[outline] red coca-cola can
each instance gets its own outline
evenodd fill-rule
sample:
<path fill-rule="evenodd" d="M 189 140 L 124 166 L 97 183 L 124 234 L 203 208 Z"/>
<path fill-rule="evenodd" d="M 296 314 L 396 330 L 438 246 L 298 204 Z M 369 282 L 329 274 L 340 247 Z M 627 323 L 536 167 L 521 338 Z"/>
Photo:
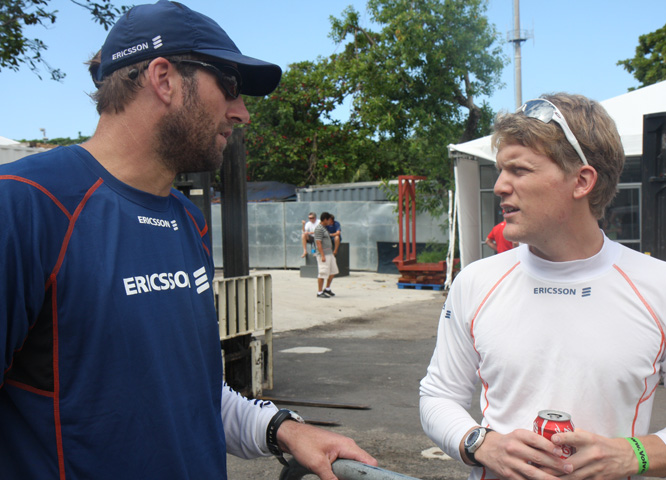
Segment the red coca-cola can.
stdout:
<path fill-rule="evenodd" d="M 538 415 L 533 424 L 533 431 L 541 435 L 550 440 L 553 435 L 558 433 L 574 431 L 574 426 L 570 414 L 564 412 L 553 410 L 543 410 L 538 412 Z M 575 448 L 571 446 L 561 445 L 562 453 L 561 458 L 567 458 L 575 453 Z"/>

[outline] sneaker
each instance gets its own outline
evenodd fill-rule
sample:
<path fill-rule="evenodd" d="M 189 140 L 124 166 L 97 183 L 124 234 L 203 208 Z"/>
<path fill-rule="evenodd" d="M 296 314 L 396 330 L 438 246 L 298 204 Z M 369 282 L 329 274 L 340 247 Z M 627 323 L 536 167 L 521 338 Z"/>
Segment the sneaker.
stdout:
<path fill-rule="evenodd" d="M 323 293 L 327 294 L 329 296 L 335 296 L 335 292 L 334 294 L 330 289 L 325 289 Z"/>
<path fill-rule="evenodd" d="M 329 295 L 326 294 L 326 292 L 321 292 L 323 293 L 317 293 L 317 298 L 330 298 Z"/>

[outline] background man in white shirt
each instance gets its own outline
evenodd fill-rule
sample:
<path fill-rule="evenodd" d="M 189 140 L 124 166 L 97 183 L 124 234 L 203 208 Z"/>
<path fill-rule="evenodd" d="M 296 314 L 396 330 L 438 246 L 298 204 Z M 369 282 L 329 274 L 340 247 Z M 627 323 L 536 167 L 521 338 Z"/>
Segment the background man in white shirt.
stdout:
<path fill-rule="evenodd" d="M 303 248 L 303 252 L 301 258 L 306 257 L 307 253 L 307 245 L 310 244 L 314 249 L 314 232 L 315 228 L 321 221 L 317 219 L 315 211 L 308 214 L 308 221 L 302 220 L 302 225 L 303 223 L 301 239 Z"/>

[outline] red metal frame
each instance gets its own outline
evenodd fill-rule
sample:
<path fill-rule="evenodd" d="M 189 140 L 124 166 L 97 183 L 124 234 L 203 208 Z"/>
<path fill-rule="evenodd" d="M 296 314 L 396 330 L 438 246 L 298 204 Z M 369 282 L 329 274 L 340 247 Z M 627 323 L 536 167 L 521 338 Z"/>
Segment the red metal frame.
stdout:
<path fill-rule="evenodd" d="M 435 263 L 418 263 L 416 252 L 416 182 L 427 178 L 423 176 L 402 175 L 398 177 L 399 237 L 399 255 L 393 261 L 403 276 L 408 273 L 413 275 L 421 272 L 425 274 L 429 273 L 446 272 L 446 262 L 442 261 Z"/>
<path fill-rule="evenodd" d="M 403 265 L 416 263 L 416 204 L 415 197 L 416 181 L 426 179 L 424 176 L 410 176 L 402 175 L 398 177 L 399 231 L 399 255 L 394 260 L 398 265 L 399 270 Z"/>

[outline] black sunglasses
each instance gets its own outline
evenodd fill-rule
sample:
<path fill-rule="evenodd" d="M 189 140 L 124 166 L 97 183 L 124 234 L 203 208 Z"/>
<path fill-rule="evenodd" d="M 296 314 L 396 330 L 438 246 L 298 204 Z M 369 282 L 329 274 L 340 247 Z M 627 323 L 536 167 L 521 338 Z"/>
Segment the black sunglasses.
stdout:
<path fill-rule="evenodd" d="M 178 60 L 171 63 L 178 63 L 194 65 L 205 69 L 212 73 L 216 78 L 219 85 L 226 94 L 233 99 L 238 98 L 241 93 L 242 79 L 240 72 L 235 68 L 227 64 L 218 63 L 214 64 L 195 60 Z"/>

